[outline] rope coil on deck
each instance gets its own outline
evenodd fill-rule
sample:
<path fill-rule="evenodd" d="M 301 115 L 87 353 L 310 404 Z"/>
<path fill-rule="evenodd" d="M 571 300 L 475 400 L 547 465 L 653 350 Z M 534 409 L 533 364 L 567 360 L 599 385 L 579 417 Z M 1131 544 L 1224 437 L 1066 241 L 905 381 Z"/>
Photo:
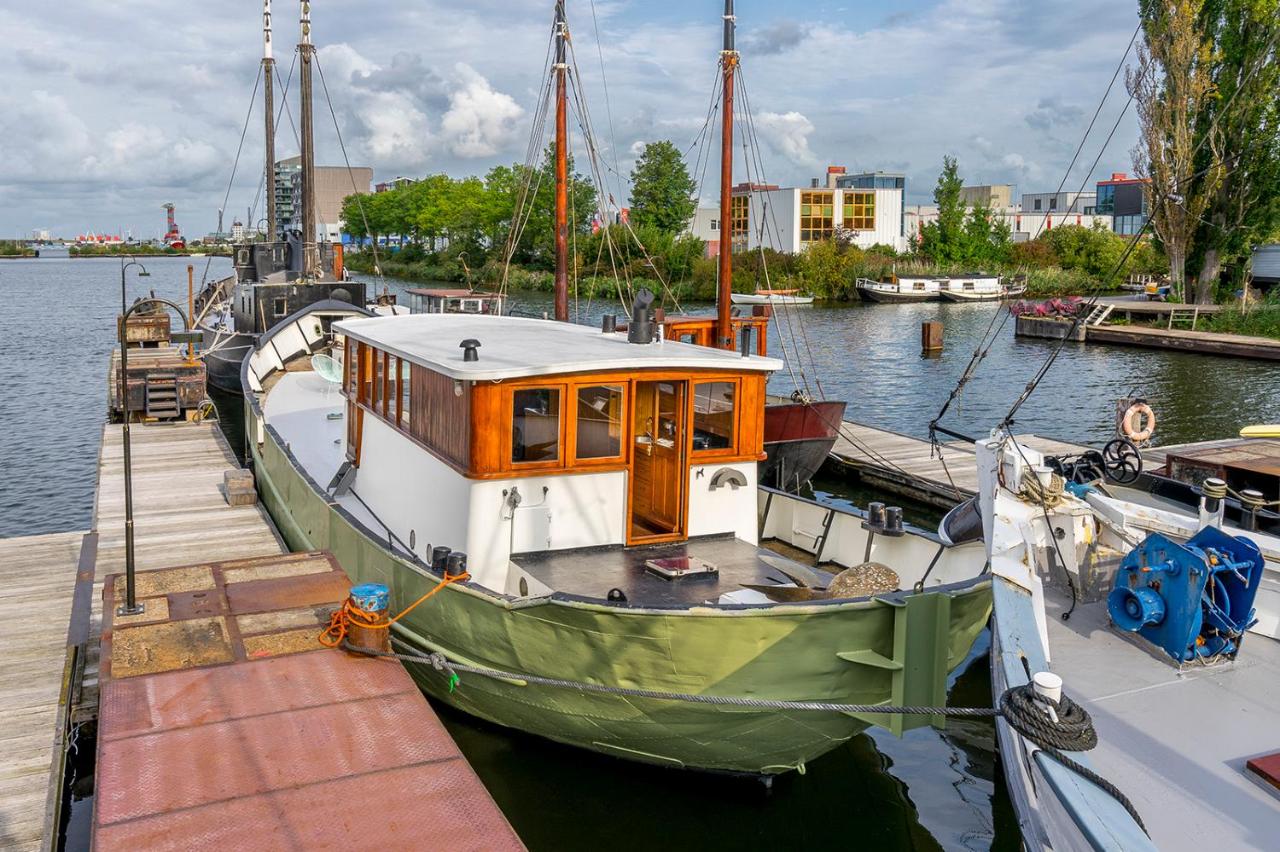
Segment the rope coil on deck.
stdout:
<path fill-rule="evenodd" d="M 350 645 L 346 638 L 348 629 L 351 625 L 369 629 L 388 629 L 407 615 L 418 606 L 450 584 L 464 582 L 470 579 L 469 572 L 454 575 L 446 572 L 442 581 L 394 617 L 381 621 L 377 613 L 372 613 L 355 606 L 349 597 L 332 615 L 329 624 L 319 636 L 318 641 L 323 645 L 330 648 L 342 647 L 347 650 L 362 653 L 372 653 L 367 650 Z"/>
<path fill-rule="evenodd" d="M 451 693 L 458 682 L 460 673 L 593 693 L 711 705 L 782 711 L 811 711 L 856 714 L 933 715 L 955 718 L 1003 718 L 1016 731 L 1053 759 L 1097 786 L 1120 803 L 1145 833 L 1147 829 L 1135 807 L 1117 787 L 1095 772 L 1065 755 L 1063 751 L 1086 751 L 1096 747 L 1098 740 L 1089 713 L 1064 693 L 1058 702 L 1041 695 L 1029 684 L 1011 687 L 1001 696 L 998 708 L 959 707 L 894 706 L 816 701 L 797 701 L 671 692 L 591 683 L 504 671 L 452 662 L 442 653 L 414 654 L 358 648 L 342 638 L 339 643 L 344 650 L 428 666 L 448 676 Z M 1054 718 L 1045 711 L 1053 710 Z"/>

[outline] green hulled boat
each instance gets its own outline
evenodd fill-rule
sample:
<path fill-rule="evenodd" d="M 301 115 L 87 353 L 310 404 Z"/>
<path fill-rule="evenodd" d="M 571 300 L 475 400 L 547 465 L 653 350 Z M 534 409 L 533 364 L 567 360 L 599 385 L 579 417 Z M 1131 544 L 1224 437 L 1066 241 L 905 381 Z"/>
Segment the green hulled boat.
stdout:
<path fill-rule="evenodd" d="M 941 704 L 948 672 L 964 659 L 992 607 L 981 543 L 947 547 L 931 534 L 822 505 L 756 486 L 762 443 L 765 378 L 781 362 L 714 349 L 540 320 L 440 315 L 358 318 L 359 310 L 322 304 L 278 326 L 243 364 L 248 440 L 263 500 L 292 548 L 332 550 L 354 581 L 386 583 L 397 611 L 441 582 L 449 554 L 472 578 L 449 585 L 395 626 L 392 639 L 400 650 L 441 652 L 453 661 L 515 673 L 672 693 L 870 704 Z M 577 746 L 657 764 L 767 774 L 796 769 L 875 723 L 897 730 L 931 720 L 717 706 L 599 694 L 468 675 L 455 690 L 436 669 L 409 664 L 423 690 L 475 716 Z M 822 554 L 817 570 L 758 546 L 759 539 Z M 327 353 L 343 364 L 339 384 L 309 368 L 314 355 Z M 856 596 L 839 597 L 831 581 L 839 571 Z M 855 589 L 868 576 L 881 587 Z"/>

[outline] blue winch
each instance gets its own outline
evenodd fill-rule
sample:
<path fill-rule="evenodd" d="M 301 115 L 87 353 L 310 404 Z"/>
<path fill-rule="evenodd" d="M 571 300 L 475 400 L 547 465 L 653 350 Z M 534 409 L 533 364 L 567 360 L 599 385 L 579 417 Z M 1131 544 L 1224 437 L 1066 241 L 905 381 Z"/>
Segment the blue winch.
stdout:
<path fill-rule="evenodd" d="M 1121 629 L 1137 633 L 1179 662 L 1223 656 L 1231 659 L 1237 652 L 1242 634 L 1255 623 L 1253 604 L 1264 573 L 1264 560 L 1257 546 L 1249 539 L 1226 534 L 1215 527 L 1205 527 L 1183 546 L 1155 532 L 1126 556 L 1116 574 L 1114 586 L 1108 598 L 1108 609 L 1113 623 Z"/>

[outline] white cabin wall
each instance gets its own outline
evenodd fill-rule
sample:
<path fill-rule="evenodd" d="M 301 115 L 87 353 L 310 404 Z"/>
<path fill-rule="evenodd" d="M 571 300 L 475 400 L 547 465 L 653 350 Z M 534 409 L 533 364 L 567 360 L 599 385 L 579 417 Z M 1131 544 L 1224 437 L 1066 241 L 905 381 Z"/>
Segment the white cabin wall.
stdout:
<path fill-rule="evenodd" d="M 469 547 L 468 534 L 471 482 L 378 418 L 366 413 L 363 419 L 361 462 L 352 489 L 369 508 L 408 547 L 412 531 L 417 557 L 430 561 L 430 547 L 444 545 L 456 550 Z"/>
<path fill-rule="evenodd" d="M 757 544 L 757 463 L 718 463 L 695 465 L 690 468 L 688 531 L 689 537 L 731 533 L 737 538 L 751 544 Z M 717 472 L 729 467 L 742 473 L 747 480 L 747 485 L 735 489 L 727 484 L 712 492 L 710 484 Z"/>

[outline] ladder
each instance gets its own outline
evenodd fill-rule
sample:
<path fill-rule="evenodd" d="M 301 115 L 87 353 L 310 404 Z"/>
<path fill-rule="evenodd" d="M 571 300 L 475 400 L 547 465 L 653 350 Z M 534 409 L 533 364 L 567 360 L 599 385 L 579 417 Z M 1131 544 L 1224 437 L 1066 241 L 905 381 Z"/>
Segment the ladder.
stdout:
<path fill-rule="evenodd" d="M 167 419 L 177 418 L 180 414 L 177 379 L 176 372 L 158 372 L 147 375 L 145 386 L 145 413 L 148 418 Z"/>
<path fill-rule="evenodd" d="M 1169 313 L 1167 329 L 1172 330 L 1175 323 L 1190 323 L 1190 330 L 1194 331 L 1198 320 L 1199 308 L 1172 308 Z"/>
<path fill-rule="evenodd" d="M 1100 326 L 1110 315 L 1114 310 L 1115 305 L 1105 304 L 1095 304 L 1086 316 L 1083 322 L 1084 326 Z"/>

